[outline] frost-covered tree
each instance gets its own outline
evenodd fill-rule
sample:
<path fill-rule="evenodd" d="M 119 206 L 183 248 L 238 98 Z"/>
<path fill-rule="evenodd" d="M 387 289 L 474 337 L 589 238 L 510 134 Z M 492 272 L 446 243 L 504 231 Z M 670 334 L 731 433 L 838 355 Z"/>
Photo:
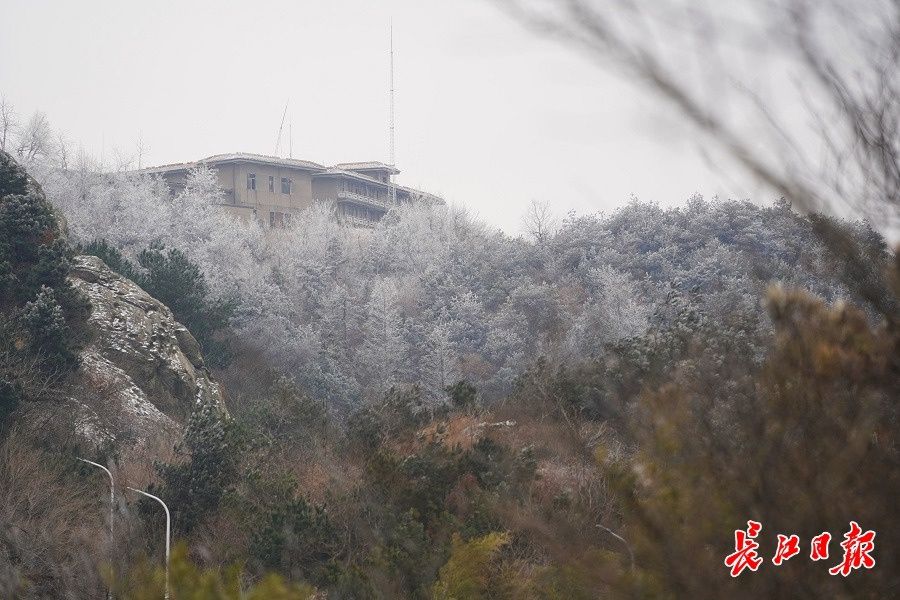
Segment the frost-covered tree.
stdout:
<path fill-rule="evenodd" d="M 52 155 L 56 148 L 54 136 L 45 113 L 35 112 L 18 134 L 15 150 L 19 159 L 28 164 L 39 158 L 46 158 Z"/>
<path fill-rule="evenodd" d="M 357 354 L 356 360 L 372 385 L 374 391 L 379 397 L 391 387 L 405 381 L 404 377 L 407 373 L 409 347 L 405 341 L 403 316 L 398 300 L 399 293 L 394 281 L 387 279 L 379 279 L 373 285 L 369 298 L 366 303 L 363 330 L 363 341 Z"/>
<path fill-rule="evenodd" d="M 445 389 L 459 379 L 458 356 L 458 351 L 452 340 L 452 325 L 446 321 L 439 321 L 432 326 L 425 336 L 421 364 L 421 383 L 426 399 L 433 405 L 444 400 Z"/>
<path fill-rule="evenodd" d="M 549 240 L 558 231 L 559 225 L 559 220 L 553 213 L 549 203 L 532 200 L 527 207 L 526 212 L 522 219 L 522 223 L 526 234 L 538 244 L 542 244 Z"/>
<path fill-rule="evenodd" d="M 4 97 L 0 99 L 0 151 L 7 151 L 7 143 L 11 136 L 12 131 L 16 126 L 16 119 L 14 110 L 12 104 Z"/>
<path fill-rule="evenodd" d="M 589 297 L 582 310 L 574 319 L 569 329 L 566 342 L 567 348 L 573 357 L 596 356 L 602 354 L 606 346 L 621 339 L 642 335 L 648 328 L 652 311 L 651 305 L 643 301 L 638 287 L 629 276 L 608 266 L 592 267 L 587 274 Z"/>

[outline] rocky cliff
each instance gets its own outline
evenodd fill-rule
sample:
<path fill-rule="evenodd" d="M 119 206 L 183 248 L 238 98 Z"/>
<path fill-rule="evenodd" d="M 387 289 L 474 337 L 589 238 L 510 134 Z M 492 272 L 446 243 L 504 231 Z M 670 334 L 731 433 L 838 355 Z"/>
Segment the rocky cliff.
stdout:
<path fill-rule="evenodd" d="M 93 337 L 81 353 L 81 363 L 68 389 L 77 437 L 94 444 L 109 444 L 124 454 L 166 442 L 179 433 L 181 425 L 198 402 L 210 402 L 225 410 L 223 390 L 212 378 L 205 366 L 199 345 L 189 331 L 176 321 L 169 308 L 149 295 L 133 282 L 115 273 L 95 256 L 79 256 L 74 259 L 70 279 L 73 285 L 89 299 L 91 306 L 89 322 Z"/>

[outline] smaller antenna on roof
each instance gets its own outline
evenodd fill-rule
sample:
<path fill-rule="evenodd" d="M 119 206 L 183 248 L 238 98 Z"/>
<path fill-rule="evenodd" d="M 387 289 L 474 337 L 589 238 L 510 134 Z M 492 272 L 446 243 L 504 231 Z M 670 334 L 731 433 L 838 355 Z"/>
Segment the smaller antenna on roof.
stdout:
<path fill-rule="evenodd" d="M 284 123 L 288 108 L 289 102 L 289 97 L 286 102 L 278 132 L 275 145 L 274 155 L 278 156 L 280 148 L 281 137 L 282 135 Z"/>

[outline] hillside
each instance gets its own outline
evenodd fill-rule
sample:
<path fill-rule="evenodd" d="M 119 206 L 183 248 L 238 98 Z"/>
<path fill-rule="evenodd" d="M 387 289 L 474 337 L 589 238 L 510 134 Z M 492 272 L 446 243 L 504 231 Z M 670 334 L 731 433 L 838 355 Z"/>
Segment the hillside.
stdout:
<path fill-rule="evenodd" d="M 95 597 L 103 592 L 102 570 L 120 598 L 161 594 L 162 518 L 158 507 L 119 493 L 115 502 L 116 535 L 110 546 L 102 540 L 108 498 L 102 474 L 74 462 L 80 454 L 109 466 L 120 484 L 144 486 L 170 505 L 175 539 L 176 594 L 209 586 L 211 598 L 237 597 L 258 582 L 265 597 L 414 598 L 776 597 L 785 592 L 779 569 L 769 568 L 738 586 L 722 565 L 736 528 L 752 518 L 763 522 L 767 557 L 776 532 L 841 535 L 851 519 L 886 532 L 896 525 L 899 364 L 897 257 L 866 224 L 826 220 L 867 259 L 862 273 L 816 234 L 820 216 L 799 216 L 784 202 L 768 207 L 695 198 L 678 210 L 634 203 L 610 216 L 571 217 L 550 237 L 534 241 L 506 237 L 453 208 L 398 210 L 371 232 L 339 227 L 321 207 L 275 235 L 217 212 L 207 173 L 196 171 L 186 192 L 173 199 L 153 181 L 126 175 L 46 177 L 48 197 L 64 215 L 81 256 L 69 247 L 39 187 L 5 157 L 2 223 L 9 280 L 31 285 L 5 287 L 4 390 L 15 390 L 15 407 L 5 415 L 0 469 L 3 594 L 22 597 Z M 899 555 L 888 545 L 878 545 L 879 568 L 854 581 L 826 576 L 820 563 L 793 561 L 792 584 L 816 597 L 876 596 L 895 584 Z"/>

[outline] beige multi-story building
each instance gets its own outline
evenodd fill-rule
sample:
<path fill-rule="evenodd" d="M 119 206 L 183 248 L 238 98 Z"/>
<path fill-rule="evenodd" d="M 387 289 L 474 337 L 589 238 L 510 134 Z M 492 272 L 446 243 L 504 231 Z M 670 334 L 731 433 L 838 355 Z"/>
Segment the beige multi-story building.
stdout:
<path fill-rule="evenodd" d="M 349 224 L 366 226 L 375 224 L 391 207 L 411 203 L 443 204 L 444 200 L 438 196 L 393 183 L 393 177 L 400 172 L 394 167 L 380 162 L 341 163 L 330 167 L 309 161 L 244 153 L 234 153 L 211 156 L 194 162 L 173 164 L 143 169 L 139 173 L 161 176 L 175 194 L 184 188 L 190 170 L 200 165 L 206 165 L 217 174 L 223 194 L 223 208 L 243 218 L 260 220 L 272 227 L 283 227 L 293 215 L 319 201 L 333 204 L 339 219 Z"/>

